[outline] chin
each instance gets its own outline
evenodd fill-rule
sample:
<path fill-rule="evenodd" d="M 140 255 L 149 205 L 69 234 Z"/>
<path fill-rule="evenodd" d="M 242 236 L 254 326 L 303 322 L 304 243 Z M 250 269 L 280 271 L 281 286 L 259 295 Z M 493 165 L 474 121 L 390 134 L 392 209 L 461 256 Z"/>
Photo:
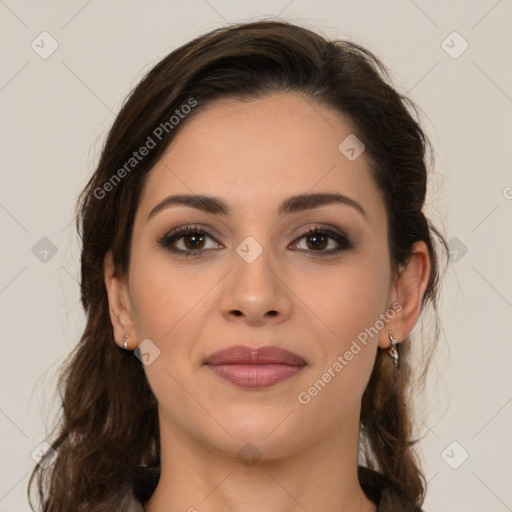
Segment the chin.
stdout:
<path fill-rule="evenodd" d="M 231 455 L 235 454 L 239 458 L 244 456 L 268 459 L 279 459 L 289 455 L 303 445 L 304 441 L 301 437 L 301 431 L 300 426 L 289 420 L 282 421 L 287 415 L 281 409 L 274 414 L 262 414 L 261 411 L 243 412 L 237 413 L 236 418 L 224 419 L 227 429 L 232 437 L 223 434 L 209 441 L 216 448 L 223 452 Z"/>

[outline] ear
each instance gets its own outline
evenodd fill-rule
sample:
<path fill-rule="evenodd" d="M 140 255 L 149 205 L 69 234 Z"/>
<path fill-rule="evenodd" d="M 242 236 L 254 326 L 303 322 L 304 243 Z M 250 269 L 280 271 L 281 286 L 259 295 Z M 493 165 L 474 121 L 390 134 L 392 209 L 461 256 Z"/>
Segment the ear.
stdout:
<path fill-rule="evenodd" d="M 115 342 L 124 349 L 123 340 L 125 334 L 128 338 L 128 348 L 133 348 L 136 343 L 136 337 L 130 300 L 128 283 L 126 278 L 118 276 L 114 265 L 112 252 L 109 250 L 106 255 L 104 261 L 104 276 L 108 297 L 110 318 L 113 326 Z"/>
<path fill-rule="evenodd" d="M 430 272 L 431 266 L 428 248 L 422 240 L 414 244 L 412 248 L 412 254 L 406 266 L 400 268 L 400 272 L 391 288 L 390 294 L 388 299 L 390 304 L 398 302 L 402 307 L 380 332 L 378 344 L 380 348 L 388 348 L 391 344 L 389 337 L 389 331 L 391 330 L 395 338 L 399 341 L 403 341 L 409 334 L 416 324 L 421 312 L 422 301 L 430 276 Z"/>

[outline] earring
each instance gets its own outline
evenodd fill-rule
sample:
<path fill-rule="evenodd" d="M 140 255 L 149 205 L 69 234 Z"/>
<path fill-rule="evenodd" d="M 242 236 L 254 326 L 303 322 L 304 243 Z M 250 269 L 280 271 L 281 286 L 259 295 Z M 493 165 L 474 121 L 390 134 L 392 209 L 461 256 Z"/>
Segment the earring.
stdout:
<path fill-rule="evenodd" d="M 123 347 L 126 351 L 128 348 L 128 336 L 126 333 L 123 338 Z"/>
<path fill-rule="evenodd" d="M 395 367 L 399 367 L 399 356 L 400 358 L 398 347 L 398 340 L 393 336 L 391 331 L 389 331 L 389 338 L 391 342 L 391 347 L 387 348 L 387 352 L 392 359 L 393 359 Z"/>

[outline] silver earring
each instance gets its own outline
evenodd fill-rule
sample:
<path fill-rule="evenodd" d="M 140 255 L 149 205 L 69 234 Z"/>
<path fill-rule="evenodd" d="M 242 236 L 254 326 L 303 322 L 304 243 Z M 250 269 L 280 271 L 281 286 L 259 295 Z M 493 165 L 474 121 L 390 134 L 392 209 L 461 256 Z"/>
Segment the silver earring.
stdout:
<path fill-rule="evenodd" d="M 400 357 L 398 347 L 398 340 L 393 336 L 391 331 L 389 331 L 389 338 L 391 342 L 391 347 L 387 348 L 387 352 L 392 359 L 393 359 L 395 367 L 399 367 L 399 359 Z"/>
<path fill-rule="evenodd" d="M 125 350 L 128 349 L 128 336 L 126 333 L 123 338 L 123 347 Z"/>

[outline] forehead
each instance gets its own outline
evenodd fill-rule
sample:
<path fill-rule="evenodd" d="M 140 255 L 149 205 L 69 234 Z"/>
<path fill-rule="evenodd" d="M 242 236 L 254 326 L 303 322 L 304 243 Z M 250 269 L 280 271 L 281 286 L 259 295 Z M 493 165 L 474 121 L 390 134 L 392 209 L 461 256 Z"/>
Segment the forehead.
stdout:
<path fill-rule="evenodd" d="M 286 197 L 311 192 L 338 192 L 364 204 L 369 214 L 379 215 L 384 206 L 371 174 L 367 157 L 364 152 L 352 162 L 339 149 L 340 144 L 355 133 L 351 123 L 336 111 L 297 94 L 277 93 L 261 98 L 245 101 L 230 99 L 216 100 L 184 122 L 177 135 L 160 160 L 150 172 L 143 189 L 139 206 L 142 214 L 147 214 L 154 205 L 170 194 L 182 193 L 208 194 L 223 197 L 237 212 L 256 204 L 264 211 L 272 209 Z"/>

